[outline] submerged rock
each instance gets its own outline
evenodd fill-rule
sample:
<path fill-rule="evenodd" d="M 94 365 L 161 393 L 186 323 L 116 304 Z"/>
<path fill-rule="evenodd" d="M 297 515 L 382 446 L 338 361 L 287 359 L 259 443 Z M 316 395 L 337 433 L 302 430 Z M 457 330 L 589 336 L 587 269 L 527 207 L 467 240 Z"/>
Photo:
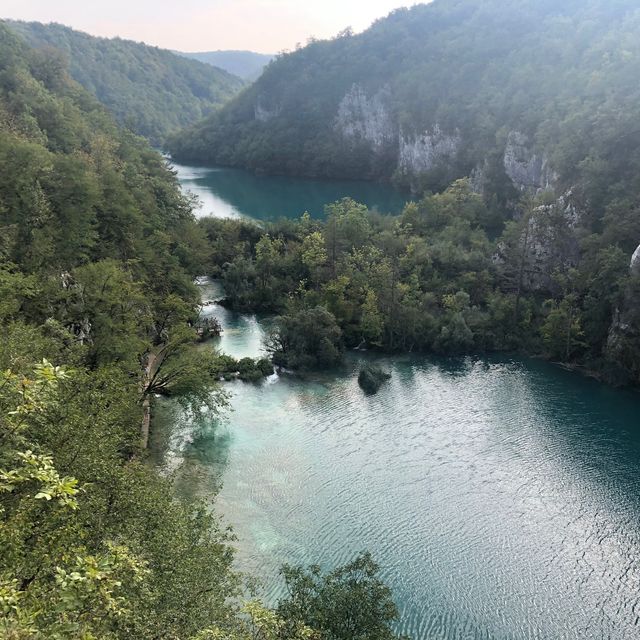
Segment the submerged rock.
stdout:
<path fill-rule="evenodd" d="M 391 378 L 391 375 L 378 367 L 371 365 L 365 365 L 361 370 L 358 377 L 359 386 L 368 394 L 375 394 L 380 388 L 385 381 Z"/>

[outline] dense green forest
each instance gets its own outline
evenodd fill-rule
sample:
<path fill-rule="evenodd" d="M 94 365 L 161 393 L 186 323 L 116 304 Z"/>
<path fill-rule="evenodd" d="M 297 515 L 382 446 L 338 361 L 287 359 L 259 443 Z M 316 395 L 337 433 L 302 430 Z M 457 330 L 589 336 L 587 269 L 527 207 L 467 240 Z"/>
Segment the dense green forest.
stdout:
<path fill-rule="evenodd" d="M 213 116 L 172 138 L 169 146 L 176 159 L 245 167 L 266 173 L 317 176 L 394 179 L 417 190 L 442 190 L 455 179 L 474 175 L 474 187 L 495 197 L 504 208 L 514 187 L 553 188 L 561 192 L 573 187 L 575 197 L 596 210 L 621 197 L 638 193 L 640 131 L 637 127 L 640 91 L 636 78 L 640 75 L 640 11 L 635 0 L 511 0 L 436 0 L 429 4 L 395 11 L 361 34 L 342 33 L 331 41 L 315 41 L 292 53 L 278 56 L 257 82 Z"/>
<path fill-rule="evenodd" d="M 236 76 L 248 81 L 256 79 L 261 73 L 265 66 L 272 60 L 274 56 L 269 54 L 263 54 L 251 51 L 231 50 L 220 50 L 216 51 L 196 52 L 175 52 L 181 55 L 221 68 Z"/>
<path fill-rule="evenodd" d="M 185 58 L 169 51 L 126 40 L 94 37 L 62 25 L 19 22 L 10 22 L 10 27 L 18 32 L 32 46 L 44 50 L 49 57 L 56 57 L 61 65 L 69 67 L 70 74 L 114 114 L 118 122 L 132 131 L 147 138 L 156 146 L 161 146 L 168 134 L 196 122 L 212 113 L 242 88 L 243 82 L 237 77 L 221 69 Z"/>
<path fill-rule="evenodd" d="M 393 180 L 412 189 L 418 202 L 407 206 L 400 218 L 380 218 L 347 201 L 329 207 L 325 224 L 310 221 L 273 227 L 264 238 L 232 223 L 209 222 L 213 231 L 229 233 L 227 248 L 218 248 L 210 268 L 222 274 L 231 304 L 237 308 L 266 309 L 283 315 L 272 345 L 276 360 L 287 367 L 335 363 L 343 346 L 369 345 L 388 350 L 426 350 L 444 354 L 513 349 L 583 366 L 615 382 L 638 382 L 640 374 L 640 335 L 638 301 L 638 261 L 629 269 L 640 240 L 640 131 L 639 127 L 640 11 L 633 0 L 529 0 L 525 2 L 437 0 L 394 12 L 359 35 L 345 31 L 331 41 L 316 41 L 271 63 L 259 80 L 216 114 L 171 139 L 170 148 L 179 159 L 243 166 L 261 172 Z"/>
<path fill-rule="evenodd" d="M 258 310 L 281 314 L 267 345 L 277 364 L 295 370 L 339 365 L 344 348 L 367 348 L 388 351 L 421 351 L 450 355 L 496 351 L 518 351 L 584 367 L 617 384 L 640 384 L 640 268 L 630 269 L 632 246 L 627 236 L 640 237 L 640 222 L 634 213 L 626 217 L 608 217 L 589 228 L 572 226 L 564 205 L 542 197 L 524 202 L 521 217 L 496 232 L 494 217 L 481 196 L 473 192 L 467 180 L 458 180 L 442 193 L 408 204 L 399 217 L 381 216 L 348 199 L 328 206 L 326 221 L 316 221 L 305 215 L 300 220 L 275 223 L 263 229 L 245 222 L 211 219 L 199 221 L 210 241 L 209 271 L 222 278 L 229 306 L 242 310 Z"/>
<path fill-rule="evenodd" d="M 219 374 L 211 357 L 193 348 L 199 299 L 192 278 L 206 267 L 197 258 L 208 253 L 208 242 L 163 158 L 138 137 L 117 127 L 105 109 L 68 76 L 58 59 L 45 50 L 29 48 L 0 23 L 0 402 L 0 636 L 9 640 L 97 639 L 304 640 L 393 639 L 390 625 L 398 614 L 387 588 L 380 582 L 376 564 L 367 553 L 332 571 L 286 567 L 282 574 L 289 594 L 270 610 L 255 600 L 244 602 L 244 582 L 233 572 L 230 535 L 204 505 L 177 503 L 169 481 L 159 476 L 145 461 L 149 398 L 156 394 L 171 394 L 196 412 L 204 405 L 219 411 L 226 400 L 212 380 Z"/>

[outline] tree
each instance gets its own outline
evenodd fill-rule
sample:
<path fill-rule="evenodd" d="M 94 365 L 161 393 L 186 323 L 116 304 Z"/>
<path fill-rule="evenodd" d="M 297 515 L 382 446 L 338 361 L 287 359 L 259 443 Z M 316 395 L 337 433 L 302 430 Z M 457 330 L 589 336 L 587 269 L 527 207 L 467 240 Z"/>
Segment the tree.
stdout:
<path fill-rule="evenodd" d="M 340 363 L 342 356 L 342 333 L 333 315 L 322 307 L 316 307 L 312 309 L 305 309 L 291 315 L 281 316 L 276 320 L 275 327 L 268 337 L 266 345 L 269 352 L 272 356 L 274 364 L 294 369 L 308 369 L 332 367 Z"/>
<path fill-rule="evenodd" d="M 289 626 L 297 627 L 300 623 L 318 632 L 322 640 L 395 640 L 399 638 L 390 627 L 399 615 L 392 598 L 390 590 L 378 577 L 379 568 L 369 553 L 363 553 L 349 563 L 323 575 L 319 566 L 314 565 L 307 569 L 285 566 L 282 571 L 289 595 L 278 603 L 277 612 Z"/>
<path fill-rule="evenodd" d="M 551 358 L 569 362 L 577 351 L 584 346 L 582 329 L 579 315 L 576 308 L 577 300 L 576 294 L 568 294 L 558 302 L 551 300 L 547 301 L 547 316 L 541 328 L 541 333 L 546 348 Z"/>

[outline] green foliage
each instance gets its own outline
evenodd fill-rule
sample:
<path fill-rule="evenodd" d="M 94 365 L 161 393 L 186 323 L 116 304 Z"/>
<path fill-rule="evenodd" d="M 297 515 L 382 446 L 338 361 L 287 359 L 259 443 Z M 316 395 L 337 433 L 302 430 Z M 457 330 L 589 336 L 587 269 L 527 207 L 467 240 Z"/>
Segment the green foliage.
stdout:
<path fill-rule="evenodd" d="M 274 364 L 293 369 L 303 369 L 330 368 L 340 363 L 342 358 L 342 333 L 333 315 L 322 306 L 303 310 L 277 318 L 274 327 L 267 341 L 267 349 L 271 353 Z"/>
<path fill-rule="evenodd" d="M 399 616 L 389 590 L 378 576 L 379 567 L 368 553 L 363 553 L 351 562 L 324 575 L 319 566 L 312 566 L 308 570 L 298 567 L 284 566 L 283 572 L 289 596 L 279 602 L 277 612 L 290 625 L 296 626 L 301 623 L 318 632 L 321 640 L 394 640 L 399 637 L 391 629 L 391 625 Z"/>
<path fill-rule="evenodd" d="M 24 373 L 5 371 L 0 389 L 0 607 L 3 611 L 0 634 L 8 638 L 85 638 L 168 637 L 188 637 L 198 630 L 230 615 L 224 600 L 235 592 L 236 579 L 230 571 L 231 552 L 226 546 L 226 536 L 213 519 L 198 508 L 176 505 L 169 485 L 157 478 L 147 466 L 129 460 L 126 452 L 135 450 L 139 420 L 135 384 L 114 370 L 68 372 L 45 361 L 28 378 Z"/>
<path fill-rule="evenodd" d="M 113 113 L 120 124 L 158 145 L 162 144 L 169 133 L 194 123 L 212 113 L 240 90 L 244 84 L 239 78 L 218 68 L 192 60 L 165 50 L 126 40 L 97 38 L 58 24 L 9 22 L 10 27 L 23 37 L 28 43 L 43 53 L 38 59 L 37 75 L 48 87 L 59 78 L 59 69 L 68 63 L 71 76 L 82 85 Z"/>
<path fill-rule="evenodd" d="M 257 382 L 267 377 L 273 373 L 273 365 L 269 359 L 265 358 L 255 359 L 247 357 L 238 360 L 225 354 L 215 354 L 212 366 L 216 378 L 222 378 L 225 380 L 232 380 L 237 379 L 248 382 Z"/>

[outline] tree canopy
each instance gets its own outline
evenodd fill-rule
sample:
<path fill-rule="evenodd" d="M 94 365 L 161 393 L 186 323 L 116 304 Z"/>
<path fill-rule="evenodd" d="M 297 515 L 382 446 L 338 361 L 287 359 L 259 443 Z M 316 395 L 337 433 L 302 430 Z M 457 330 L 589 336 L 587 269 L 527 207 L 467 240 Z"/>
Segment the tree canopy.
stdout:
<path fill-rule="evenodd" d="M 30 45 L 41 50 L 50 59 L 48 64 L 68 64 L 71 76 L 91 93 L 114 114 L 118 122 L 132 131 L 147 138 L 156 146 L 161 146 L 168 134 L 196 122 L 212 113 L 240 90 L 243 86 L 242 80 L 220 68 L 181 56 L 169 51 L 118 38 L 111 39 L 94 37 L 59 24 L 43 24 L 35 22 L 9 22 L 10 27 L 25 38 Z"/>

